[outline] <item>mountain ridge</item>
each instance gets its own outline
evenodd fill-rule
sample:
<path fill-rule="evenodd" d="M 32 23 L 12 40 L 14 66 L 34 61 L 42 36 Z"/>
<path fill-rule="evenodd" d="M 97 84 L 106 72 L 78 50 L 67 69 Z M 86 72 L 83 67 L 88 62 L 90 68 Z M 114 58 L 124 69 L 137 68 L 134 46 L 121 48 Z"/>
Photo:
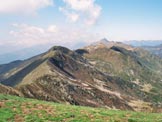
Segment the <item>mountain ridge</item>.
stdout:
<path fill-rule="evenodd" d="M 162 102 L 162 98 L 158 96 L 161 95 L 161 90 L 160 81 L 161 76 L 160 71 L 162 66 L 161 59 L 155 56 L 153 56 L 148 52 L 122 43 L 118 43 L 108 41 L 104 41 L 104 45 L 100 46 L 102 42 L 92 45 L 73 51 L 67 48 L 59 46 L 55 46 L 51 48 L 46 52 L 24 61 L 20 65 L 6 73 L 2 73 L 0 77 L 2 84 L 11 86 L 15 89 L 19 91 L 22 95 L 26 97 L 39 99 L 43 100 L 79 105 L 97 107 L 104 107 L 120 109 L 124 110 L 147 111 L 152 111 L 153 108 L 157 106 L 158 102 Z"/>

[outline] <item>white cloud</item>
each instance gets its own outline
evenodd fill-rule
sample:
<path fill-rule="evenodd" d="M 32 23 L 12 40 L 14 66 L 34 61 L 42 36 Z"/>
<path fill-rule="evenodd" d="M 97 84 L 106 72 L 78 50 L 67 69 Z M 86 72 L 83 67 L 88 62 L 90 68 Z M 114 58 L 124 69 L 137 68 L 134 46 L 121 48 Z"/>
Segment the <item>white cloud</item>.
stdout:
<path fill-rule="evenodd" d="M 78 21 L 79 17 L 79 14 L 75 13 L 77 12 L 72 12 L 70 13 L 69 11 L 62 7 L 60 7 L 59 10 L 65 14 L 70 21 L 74 22 Z"/>
<path fill-rule="evenodd" d="M 34 46 L 35 45 L 39 45 L 47 43 L 51 42 L 50 41 L 49 39 L 54 35 L 57 29 L 58 28 L 54 25 L 50 25 L 50 26 L 46 28 L 36 27 L 38 26 L 33 26 L 25 24 L 13 24 L 14 29 L 11 32 L 10 30 L 10 35 L 13 36 L 16 42 L 15 44 L 18 45 L 26 47 Z"/>
<path fill-rule="evenodd" d="M 9 45 L 12 45 L 18 47 L 25 48 L 40 45 L 48 44 L 52 46 L 53 45 L 60 45 L 70 47 L 72 47 L 81 42 L 85 43 L 90 43 L 91 41 L 95 41 L 100 38 L 96 33 L 93 33 L 86 30 L 88 29 L 82 28 L 72 28 L 66 27 L 60 28 L 55 25 L 51 25 L 45 28 L 24 24 L 13 24 L 14 29 L 10 31 L 10 36 L 12 39 L 12 41 L 8 41 Z M 88 42 L 87 41 L 88 39 Z"/>
<path fill-rule="evenodd" d="M 53 5 L 53 0 L 0 0 L 0 13 L 20 13 L 31 14 L 35 13 L 38 9 Z"/>
<path fill-rule="evenodd" d="M 91 25 L 95 24 L 101 13 L 101 11 L 102 7 L 95 3 L 95 0 L 63 0 L 66 5 L 64 7 L 60 7 L 60 11 L 62 11 L 70 20 L 71 18 L 71 21 L 75 22 L 79 20 L 79 19 L 85 22 L 86 24 Z"/>
<path fill-rule="evenodd" d="M 56 25 L 50 25 L 47 29 L 48 32 L 54 33 L 58 32 L 58 29 Z"/>

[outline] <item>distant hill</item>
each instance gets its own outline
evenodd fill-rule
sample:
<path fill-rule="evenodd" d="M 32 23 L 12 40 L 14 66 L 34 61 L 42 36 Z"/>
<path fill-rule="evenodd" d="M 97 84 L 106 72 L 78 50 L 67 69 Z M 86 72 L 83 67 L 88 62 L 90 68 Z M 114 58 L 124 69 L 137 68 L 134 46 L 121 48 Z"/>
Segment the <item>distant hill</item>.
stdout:
<path fill-rule="evenodd" d="M 147 50 L 153 54 L 154 54 L 162 58 L 162 43 L 161 45 L 153 46 L 143 46 L 142 48 L 146 49 Z"/>
<path fill-rule="evenodd" d="M 145 40 L 140 41 L 132 40 L 130 41 L 126 41 L 123 43 L 129 44 L 133 46 L 142 48 L 148 51 L 153 54 L 158 56 L 162 58 L 162 40 L 149 40 L 145 41 Z"/>
<path fill-rule="evenodd" d="M 48 50 L 50 47 L 51 49 L 51 44 L 47 44 L 43 45 L 39 45 L 28 48 L 18 49 L 20 50 L 12 51 L 10 53 L 10 49 L 7 53 L 0 52 L 0 65 L 12 62 L 16 60 L 24 60 L 39 54 L 44 52 Z M 86 45 L 87 44 L 83 42 L 79 42 L 73 45 L 68 45 L 68 48 L 72 49 L 76 49 L 82 47 Z M 0 48 L 2 48 L 1 46 Z M 5 50 L 4 48 L 3 50 Z"/>
<path fill-rule="evenodd" d="M 162 40 L 131 40 L 127 41 L 123 41 L 124 43 L 137 47 L 150 46 L 156 46 L 162 44 Z"/>

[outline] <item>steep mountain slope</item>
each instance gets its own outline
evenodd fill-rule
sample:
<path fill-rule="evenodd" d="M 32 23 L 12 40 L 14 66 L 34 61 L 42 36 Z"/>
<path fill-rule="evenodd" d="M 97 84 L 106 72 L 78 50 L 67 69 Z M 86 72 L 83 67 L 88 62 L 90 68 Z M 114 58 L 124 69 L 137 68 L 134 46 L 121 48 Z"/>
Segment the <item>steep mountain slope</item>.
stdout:
<path fill-rule="evenodd" d="M 154 56 L 143 50 L 134 48 L 128 45 L 121 43 L 109 42 L 105 40 L 101 42 L 88 46 L 83 49 L 72 51 L 64 47 L 56 46 L 52 48 L 48 51 L 40 55 L 34 57 L 30 59 L 23 61 L 20 65 L 1 75 L 1 83 L 5 85 L 11 86 L 20 92 L 23 96 L 33 98 L 44 100 L 78 105 L 98 107 L 102 107 L 142 111 L 153 111 L 153 106 L 162 101 L 161 93 L 161 73 L 162 65 L 161 60 Z"/>
<path fill-rule="evenodd" d="M 21 92 L 24 96 L 34 98 L 50 101 L 60 102 L 73 104 L 77 105 L 81 105 L 97 107 L 107 107 L 132 110 L 133 108 L 129 105 L 128 105 L 126 96 L 121 96 L 122 90 L 117 83 L 117 79 L 114 78 L 101 72 L 92 65 L 84 58 L 75 52 L 69 50 L 69 49 L 62 47 L 52 47 L 49 51 L 45 53 L 40 56 L 36 56 L 35 60 L 30 61 L 28 65 L 22 66 L 22 65 L 12 72 L 11 75 L 2 81 L 3 84 L 15 87 L 15 88 Z"/>
<path fill-rule="evenodd" d="M 23 62 L 19 60 L 6 64 L 2 65 L 0 65 L 0 75 L 1 75 L 8 72 L 9 71 L 14 68 L 18 66 Z"/>
<path fill-rule="evenodd" d="M 16 51 L 10 51 L 10 50 L 7 52 L 0 52 L 0 64 L 3 64 L 8 63 L 15 60 L 23 60 L 28 58 L 39 54 L 44 52 L 48 50 L 51 46 L 50 44 L 45 44 L 43 45 L 38 45 L 27 48 L 21 48 L 23 49 L 19 48 L 14 50 Z M 7 47 L 7 44 L 6 47 L 3 49 L 3 48 L 1 45 L 0 48 L 2 51 L 6 49 L 5 48 L 8 48 L 9 49 L 9 47 Z"/>
<path fill-rule="evenodd" d="M 124 81 L 125 82 L 119 82 L 124 91 L 133 96 L 138 98 L 155 104 L 159 102 L 161 103 L 162 101 L 161 87 L 162 85 L 162 60 L 146 51 L 142 49 L 138 48 L 134 48 L 128 45 L 126 45 L 122 43 L 109 42 L 106 46 L 105 43 L 101 43 L 97 44 L 94 46 L 91 45 L 83 49 L 77 50 L 75 51 L 81 54 L 86 58 L 90 60 L 91 64 L 95 65 L 100 71 L 106 74 L 108 74 L 114 77 L 118 77 Z"/>
<path fill-rule="evenodd" d="M 21 75 L 17 77 L 17 79 L 15 75 L 19 72 L 24 69 L 25 70 L 25 66 L 26 67 L 31 64 L 31 63 L 35 61 L 43 55 L 44 54 L 39 54 L 41 55 L 38 55 L 23 61 L 16 61 L 6 64 L 0 65 L 0 82 L 1 82 L 6 85 L 12 86 L 17 83 L 14 82 L 18 81 L 18 79 L 21 79 L 22 75 L 21 77 L 22 73 L 20 73 Z M 5 80 L 8 79 L 9 81 L 9 83 Z M 3 83 L 4 79 L 6 82 Z M 27 71 L 27 70 L 25 71 L 26 73 Z M 12 81 L 13 85 L 11 83 Z M 16 81 L 14 80 L 16 79 Z M 15 78 L 12 78 L 13 77 Z"/>
<path fill-rule="evenodd" d="M 0 94 L 6 94 L 7 96 L 7 94 L 11 95 L 20 96 L 22 97 L 24 95 L 20 94 L 22 93 L 17 90 L 11 87 L 2 85 L 1 83 L 0 85 Z"/>

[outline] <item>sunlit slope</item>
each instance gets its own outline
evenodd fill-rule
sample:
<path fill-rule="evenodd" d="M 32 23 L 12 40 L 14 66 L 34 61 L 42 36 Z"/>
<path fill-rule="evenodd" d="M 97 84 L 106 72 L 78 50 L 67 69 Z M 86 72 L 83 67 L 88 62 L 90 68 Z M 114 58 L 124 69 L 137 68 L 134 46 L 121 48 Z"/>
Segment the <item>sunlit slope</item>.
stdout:
<path fill-rule="evenodd" d="M 162 120 L 162 114 L 150 113 L 131 112 L 129 111 L 111 110 L 99 108 L 95 108 L 85 107 L 66 105 L 48 102 L 38 101 L 38 100 L 22 98 L 13 96 L 4 95 L 0 94 L 0 120 L 4 122 L 13 122 L 11 121 L 18 122 L 24 122 L 22 121 L 29 122 L 33 121 L 36 122 L 46 122 L 44 121 L 53 122 L 81 122 L 115 122 L 113 121 L 120 122 L 161 122 Z"/>

